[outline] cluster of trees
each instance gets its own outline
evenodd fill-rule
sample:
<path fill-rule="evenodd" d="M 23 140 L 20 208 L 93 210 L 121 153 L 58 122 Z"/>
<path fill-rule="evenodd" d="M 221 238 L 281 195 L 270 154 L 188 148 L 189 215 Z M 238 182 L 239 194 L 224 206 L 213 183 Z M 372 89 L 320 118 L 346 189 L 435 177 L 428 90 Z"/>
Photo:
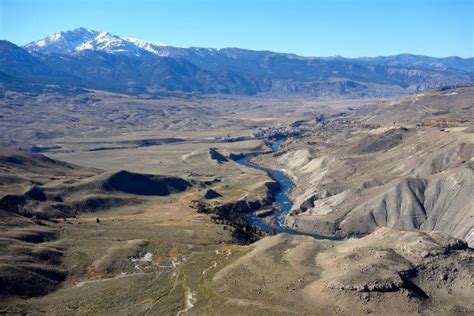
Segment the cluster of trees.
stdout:
<path fill-rule="evenodd" d="M 245 213 L 249 211 L 244 205 L 242 202 L 234 203 L 229 203 L 212 207 L 201 201 L 195 204 L 195 208 L 201 213 L 209 214 L 210 216 L 216 223 L 231 226 L 233 229 L 232 233 L 233 241 L 237 243 L 246 244 L 252 243 L 260 239 L 265 234 L 256 227 L 250 224 L 247 216 Z"/>

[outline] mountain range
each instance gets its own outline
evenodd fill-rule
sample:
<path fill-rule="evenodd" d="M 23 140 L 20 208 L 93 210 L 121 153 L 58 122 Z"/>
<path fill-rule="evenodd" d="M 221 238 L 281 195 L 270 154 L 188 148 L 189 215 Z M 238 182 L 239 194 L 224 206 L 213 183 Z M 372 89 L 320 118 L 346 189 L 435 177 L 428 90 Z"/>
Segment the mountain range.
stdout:
<path fill-rule="evenodd" d="M 158 95 L 166 93 L 237 94 L 243 95 L 274 94 L 280 95 L 299 94 L 315 97 L 322 96 L 379 96 L 406 93 L 436 87 L 474 82 L 474 58 L 465 59 L 458 57 L 438 58 L 406 54 L 382 57 L 347 58 L 341 57 L 306 57 L 290 54 L 232 48 L 216 49 L 212 48 L 180 47 L 145 41 L 129 37 L 121 37 L 102 31 L 79 28 L 71 31 L 59 32 L 21 47 L 7 41 L 0 41 L 0 82 L 9 85 L 16 85 L 24 83 L 65 84 L 132 94 L 145 94 Z"/>

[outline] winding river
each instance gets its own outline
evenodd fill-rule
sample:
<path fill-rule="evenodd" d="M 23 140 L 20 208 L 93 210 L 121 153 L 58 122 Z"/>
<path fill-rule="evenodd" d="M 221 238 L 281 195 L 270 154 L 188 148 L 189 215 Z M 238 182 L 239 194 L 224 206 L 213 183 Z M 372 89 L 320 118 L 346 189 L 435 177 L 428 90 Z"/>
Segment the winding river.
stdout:
<path fill-rule="evenodd" d="M 285 225 L 285 217 L 291 209 L 293 205 L 292 201 L 289 199 L 289 195 L 293 188 L 293 182 L 283 171 L 266 168 L 255 164 L 248 161 L 247 157 L 243 157 L 234 161 L 247 167 L 265 171 L 269 174 L 271 178 L 278 182 L 280 186 L 275 195 L 275 200 L 278 205 L 279 211 L 273 219 L 273 223 L 271 224 L 265 221 L 265 219 L 257 216 L 253 213 L 249 215 L 249 220 L 251 224 L 257 226 L 262 230 L 267 232 L 286 233 L 292 234 L 296 233 Z M 272 149 L 275 153 L 280 150 L 282 144 L 286 138 L 280 138 L 270 145 Z"/>
<path fill-rule="evenodd" d="M 247 157 L 243 157 L 235 160 L 235 162 L 245 166 L 267 172 L 271 178 L 278 182 L 280 186 L 275 195 L 275 201 L 277 205 L 278 211 L 273 217 L 270 223 L 264 218 L 259 217 L 252 213 L 248 215 L 250 224 L 257 226 L 263 231 L 268 232 L 283 233 L 295 235 L 306 235 L 318 239 L 342 240 L 345 238 L 321 236 L 316 234 L 301 233 L 292 229 L 285 224 L 285 217 L 292 208 L 293 204 L 289 197 L 294 185 L 292 179 L 282 171 L 266 168 L 248 161 Z M 281 148 L 282 143 L 287 139 L 283 137 L 284 138 L 277 138 L 271 145 L 273 152 L 278 152 Z"/>

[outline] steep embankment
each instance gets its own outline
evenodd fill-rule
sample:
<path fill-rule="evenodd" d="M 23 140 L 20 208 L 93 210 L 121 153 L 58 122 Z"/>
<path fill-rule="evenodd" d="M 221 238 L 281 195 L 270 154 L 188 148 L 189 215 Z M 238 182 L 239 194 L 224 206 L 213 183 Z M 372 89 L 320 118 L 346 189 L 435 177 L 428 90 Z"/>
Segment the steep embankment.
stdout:
<path fill-rule="evenodd" d="M 438 230 L 455 237 L 467 240 L 470 244 L 474 245 L 474 199 L 474 163 L 474 140 L 471 122 L 465 111 L 473 112 L 472 95 L 474 88 L 468 87 L 436 91 L 427 94 L 425 103 L 419 95 L 410 104 L 415 112 L 437 105 L 437 111 L 445 110 L 445 115 L 440 122 L 444 122 L 444 128 L 433 128 L 431 116 L 426 114 L 420 122 L 420 116 L 413 116 L 406 127 L 362 125 L 343 132 L 321 134 L 294 141 L 278 156 L 272 158 L 280 168 L 286 169 L 296 183 L 293 193 L 294 208 L 287 218 L 287 224 L 297 231 L 333 236 L 365 235 L 382 226 L 405 229 Z M 402 114 L 405 110 L 405 98 L 398 102 L 393 102 L 392 110 L 399 108 Z M 363 124 L 383 115 L 375 111 L 362 119 Z"/>

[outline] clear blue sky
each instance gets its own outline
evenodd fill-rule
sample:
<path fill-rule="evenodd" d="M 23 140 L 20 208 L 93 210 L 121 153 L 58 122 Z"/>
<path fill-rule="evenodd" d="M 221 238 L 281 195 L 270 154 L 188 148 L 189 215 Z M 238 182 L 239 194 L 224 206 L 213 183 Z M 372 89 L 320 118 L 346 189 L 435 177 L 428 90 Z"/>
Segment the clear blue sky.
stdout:
<path fill-rule="evenodd" d="M 474 0 L 468 0 L 296 0 L 137 0 L 133 1 L 111 0 L 0 0 L 0 37 L 21 45 L 44 37 L 54 32 L 73 29 L 82 26 L 94 29 L 105 30 L 118 35 L 131 36 L 146 40 L 183 46 L 220 47 L 234 47 L 295 53 L 308 56 L 326 56 L 339 55 L 351 57 L 385 55 L 404 53 L 422 54 L 440 57 L 456 55 L 466 57 L 473 57 L 473 32 Z"/>

